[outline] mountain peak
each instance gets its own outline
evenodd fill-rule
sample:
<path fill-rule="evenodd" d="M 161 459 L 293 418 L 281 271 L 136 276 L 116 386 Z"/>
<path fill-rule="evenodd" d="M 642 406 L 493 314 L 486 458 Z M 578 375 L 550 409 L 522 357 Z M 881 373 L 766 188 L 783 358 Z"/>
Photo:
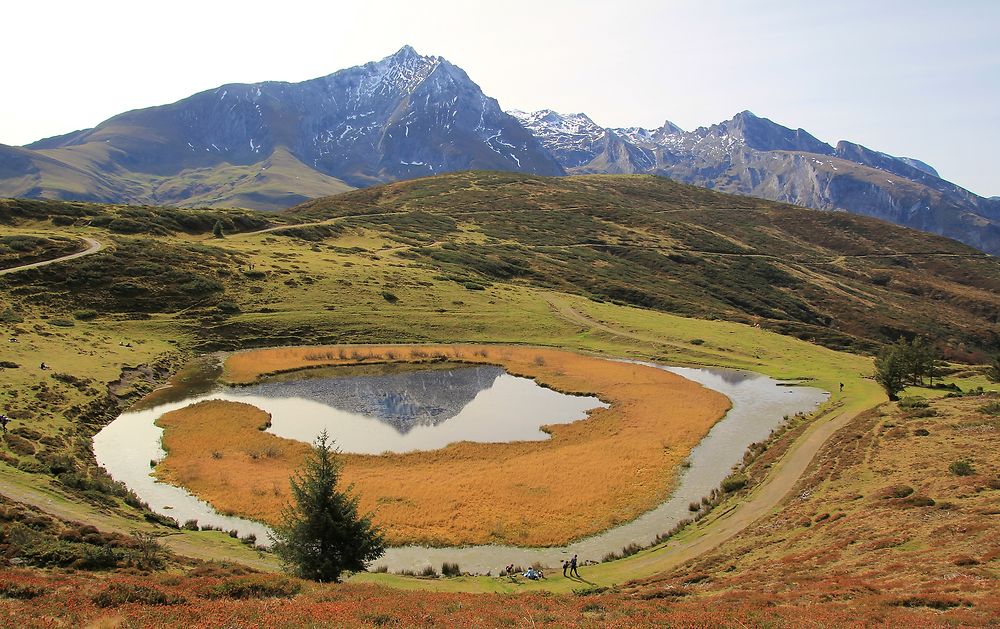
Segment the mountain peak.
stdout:
<path fill-rule="evenodd" d="M 400 49 L 390 56 L 392 58 L 403 59 L 411 57 L 420 57 L 419 53 L 411 46 L 408 44 L 404 44 Z"/>
<path fill-rule="evenodd" d="M 763 151 L 781 150 L 790 151 L 799 151 L 829 155 L 834 154 L 834 149 L 802 129 L 792 130 L 768 119 L 759 117 L 749 110 L 744 110 L 735 115 L 731 120 L 714 127 L 734 137 L 740 138 L 748 147 Z"/>

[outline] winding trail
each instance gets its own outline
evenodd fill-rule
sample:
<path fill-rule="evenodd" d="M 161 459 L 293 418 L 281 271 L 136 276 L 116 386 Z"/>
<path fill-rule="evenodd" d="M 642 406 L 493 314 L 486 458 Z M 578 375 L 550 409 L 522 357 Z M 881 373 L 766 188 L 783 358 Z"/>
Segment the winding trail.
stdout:
<path fill-rule="evenodd" d="M 87 248 L 81 251 L 56 258 L 18 266 L 0 270 L 0 275 L 4 275 L 61 262 L 72 260 L 95 253 L 103 249 L 103 244 L 97 240 L 87 237 L 80 237 L 88 244 Z"/>

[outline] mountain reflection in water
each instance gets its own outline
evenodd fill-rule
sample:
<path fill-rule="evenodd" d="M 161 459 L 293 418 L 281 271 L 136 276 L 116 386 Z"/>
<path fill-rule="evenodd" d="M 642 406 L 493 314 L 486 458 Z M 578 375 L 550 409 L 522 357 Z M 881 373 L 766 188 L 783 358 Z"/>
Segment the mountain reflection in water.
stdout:
<path fill-rule="evenodd" d="M 502 368 L 494 366 L 476 366 L 442 370 L 418 371 L 395 374 L 306 379 L 293 381 L 263 383 L 235 391 L 235 393 L 272 398 L 299 398 L 321 403 L 332 408 L 377 419 L 392 426 L 401 434 L 406 434 L 417 426 L 435 426 L 454 417 L 475 398 L 478 393 L 493 386 L 497 378 L 504 373 Z"/>

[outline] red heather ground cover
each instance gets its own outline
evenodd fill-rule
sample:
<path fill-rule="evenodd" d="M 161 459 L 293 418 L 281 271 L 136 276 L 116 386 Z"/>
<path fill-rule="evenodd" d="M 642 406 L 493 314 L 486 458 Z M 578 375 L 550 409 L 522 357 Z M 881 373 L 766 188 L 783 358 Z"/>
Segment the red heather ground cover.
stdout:
<path fill-rule="evenodd" d="M 681 588 L 640 588 L 585 596 L 536 594 L 482 595 L 408 592 L 363 585 L 318 585 L 289 581 L 285 583 L 303 589 L 294 596 L 237 599 L 212 597 L 219 586 L 233 581 L 273 583 L 283 578 L 275 575 L 256 575 L 249 577 L 213 577 L 71 574 L 26 570 L 0 570 L 0 591 L 9 596 L 35 596 L 31 598 L 0 598 L 0 625 L 7 627 L 298 627 L 306 626 L 477 627 L 577 626 L 588 627 L 721 627 L 938 626 L 988 626 L 996 621 L 1000 600 L 941 611 L 925 607 L 907 608 L 895 600 L 861 594 L 848 599 L 818 602 L 811 596 L 800 597 L 793 591 L 783 593 L 706 595 Z M 149 592 L 162 596 L 166 604 L 133 601 L 102 608 L 95 601 L 108 589 L 149 601 Z"/>

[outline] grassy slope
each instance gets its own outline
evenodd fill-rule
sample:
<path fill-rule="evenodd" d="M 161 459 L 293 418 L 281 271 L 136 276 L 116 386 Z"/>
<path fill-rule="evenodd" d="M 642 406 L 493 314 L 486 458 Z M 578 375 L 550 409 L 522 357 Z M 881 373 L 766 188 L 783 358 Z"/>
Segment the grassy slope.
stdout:
<path fill-rule="evenodd" d="M 99 400 L 105 384 L 118 378 L 121 368 L 205 348 L 312 342 L 485 341 L 545 344 L 694 364 L 717 364 L 749 367 L 775 375 L 814 378 L 817 384 L 832 391 L 839 381 L 847 384 L 845 403 L 864 407 L 880 397 L 874 385 L 862 377 L 871 368 L 867 359 L 826 349 L 748 325 L 685 318 L 650 310 L 597 302 L 539 287 L 537 282 L 514 278 L 503 282 L 468 265 L 431 261 L 416 250 L 444 235 L 460 246 L 499 241 L 467 216 L 443 234 L 423 217 L 416 225 L 370 219 L 338 219 L 331 234 L 302 234 L 319 240 L 303 240 L 276 233 L 212 239 L 206 230 L 175 231 L 149 218 L 159 236 L 141 236 L 164 256 L 157 261 L 217 280 L 225 290 L 204 301 L 173 294 L 146 319 L 132 319 L 120 304 L 80 290 L 86 284 L 69 282 L 80 270 L 79 265 L 13 275 L 0 282 L 0 312 L 14 312 L 4 318 L 4 332 L 20 337 L 16 358 L 23 368 L 0 371 L 4 385 L 0 406 L 23 411 L 13 426 L 16 431 L 29 426 L 40 434 L 23 437 L 38 446 L 36 454 L 19 454 L 4 444 L 3 474 L 17 474 L 9 466 L 42 473 L 49 469 L 42 454 L 70 451 L 85 465 L 86 436 L 95 428 L 63 410 Z M 29 229 L 93 236 L 108 244 L 108 249 L 86 259 L 97 265 L 86 269 L 113 282 L 129 281 L 159 291 L 161 279 L 157 274 L 138 276 L 120 256 L 132 237 L 93 226 L 54 227 L 48 216 L 66 210 L 63 204 L 38 204 L 11 219 L 17 227 L 0 227 L 0 233 Z M 398 586 L 488 589 L 509 589 L 495 581 L 409 581 L 396 577 L 381 577 Z M 51 325 L 52 318 L 68 316 L 82 301 L 101 310 L 97 319 L 67 328 Z M 91 379 L 92 391 L 63 382 L 33 368 L 41 359 L 53 365 L 53 371 Z M 630 574 L 626 560 L 602 567 L 612 582 Z M 946 284 L 951 265 L 936 277 L 911 256 L 924 281 Z M 971 258 L 986 282 L 996 275 L 989 259 Z M 703 298 L 690 306 L 705 315 L 720 307 Z M 238 314 L 220 312 L 216 304 L 227 299 L 242 309 Z M 354 201 L 354 211 L 382 210 L 372 201 Z M 471 209 L 481 212 L 497 205 L 490 196 Z M 431 181 L 426 196 L 438 195 L 445 182 Z M 549 229 L 555 239 L 566 233 L 556 220 Z M 984 289 L 959 285 L 954 290 L 976 295 Z M 380 296 L 387 289 L 400 298 L 392 305 Z M 585 321 L 610 322 L 602 327 L 583 322 L 571 313 L 584 314 Z M 582 179 L 590 189 L 607 179 Z M 961 320 L 951 325 L 957 338 L 963 333 Z M 49 435 L 59 438 L 52 447 L 39 439 Z M 150 380 L 141 380 L 135 388 L 147 390 Z M 89 209 L 90 215 L 122 210 Z M 204 259 L 217 259 L 215 268 L 205 266 Z M 462 207 L 477 200 L 465 195 Z M 938 245 L 959 247 L 950 242 L 934 240 Z M 929 236 L 908 234 L 924 243 Z M 700 201 L 696 198 L 685 201 L 694 208 Z M 44 381 L 49 392 L 37 388 Z"/>
<path fill-rule="evenodd" d="M 842 213 L 819 212 L 755 199 L 726 195 L 649 176 L 594 176 L 550 179 L 499 173 L 461 173 L 373 188 L 310 202 L 286 213 L 300 220 L 334 219 L 337 225 L 374 228 L 408 246 L 406 258 L 435 266 L 461 282 L 515 281 L 673 313 L 754 323 L 833 347 L 863 349 L 900 335 L 927 334 L 960 345 L 997 347 L 1000 331 L 995 315 L 1000 305 L 1000 271 L 996 259 L 949 240 Z"/>

